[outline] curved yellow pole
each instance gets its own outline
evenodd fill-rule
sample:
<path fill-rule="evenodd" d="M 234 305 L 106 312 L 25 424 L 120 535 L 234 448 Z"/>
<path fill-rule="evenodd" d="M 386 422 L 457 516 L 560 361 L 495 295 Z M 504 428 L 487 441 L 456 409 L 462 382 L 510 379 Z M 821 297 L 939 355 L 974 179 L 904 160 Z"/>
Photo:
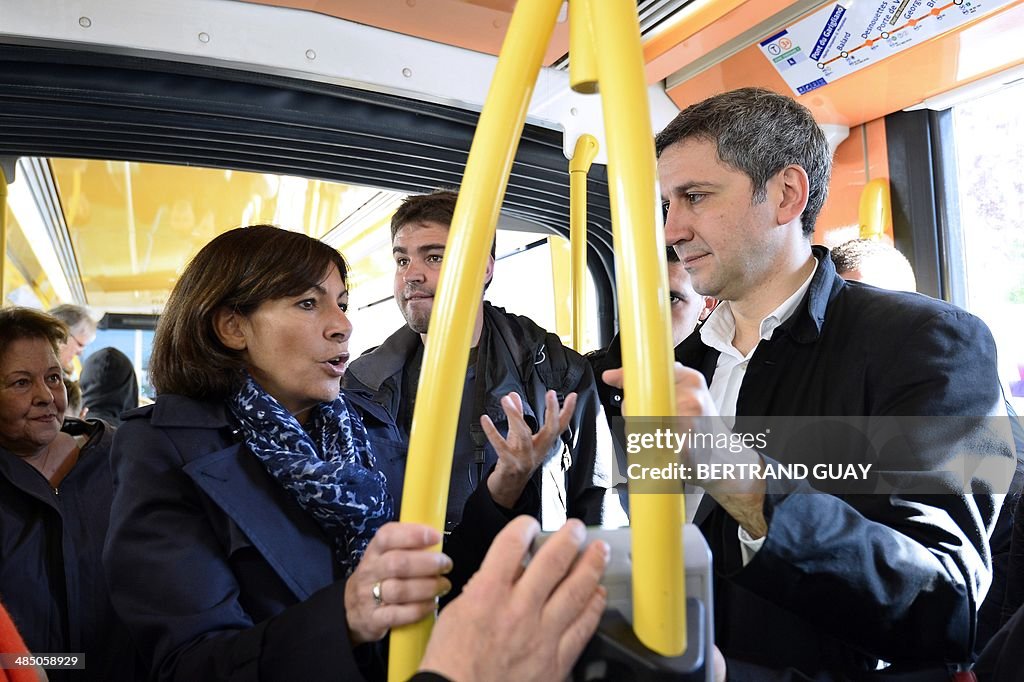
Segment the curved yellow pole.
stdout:
<path fill-rule="evenodd" d="M 887 234 L 892 238 L 892 213 L 888 179 L 882 178 L 877 178 L 868 182 L 862 191 L 859 203 L 859 213 L 860 237 L 864 239 L 879 239 L 882 235 Z"/>
<path fill-rule="evenodd" d="M 598 79 L 595 44 L 591 24 L 590 7 L 593 0 L 570 0 L 569 5 L 569 64 L 570 86 L 574 91 L 585 94 L 592 94 L 598 91 Z"/>
<path fill-rule="evenodd" d="M 572 340 L 572 348 L 578 352 L 582 352 L 584 330 L 583 326 L 586 316 L 587 232 L 587 175 L 599 148 L 598 140 L 589 134 L 583 134 L 576 142 L 573 157 L 569 164 L 570 176 L 570 234 L 571 256 Z"/>
<path fill-rule="evenodd" d="M 561 0 L 521 0 L 516 4 L 470 151 L 451 226 L 429 328 L 436 331 L 428 335 L 411 433 L 400 520 L 443 528 L 458 412 L 451 409 L 453 397 L 462 394 L 471 338 L 483 288 L 485 271 L 503 197 L 537 76 L 561 6 Z M 392 682 L 407 681 L 417 669 L 430 634 L 433 619 L 429 617 L 415 624 L 392 630 L 388 679 Z"/>
<path fill-rule="evenodd" d="M 635 3 L 628 0 L 602 0 L 594 5 L 592 15 L 609 160 L 608 169 L 619 293 L 620 333 L 625 378 L 626 416 L 674 416 L 675 408 L 672 346 L 664 240 L 656 192 L 656 164 Z M 684 573 L 681 526 L 685 517 L 679 495 L 661 494 L 630 495 L 632 543 L 634 630 L 642 643 L 663 656 L 680 655 L 686 648 Z"/>

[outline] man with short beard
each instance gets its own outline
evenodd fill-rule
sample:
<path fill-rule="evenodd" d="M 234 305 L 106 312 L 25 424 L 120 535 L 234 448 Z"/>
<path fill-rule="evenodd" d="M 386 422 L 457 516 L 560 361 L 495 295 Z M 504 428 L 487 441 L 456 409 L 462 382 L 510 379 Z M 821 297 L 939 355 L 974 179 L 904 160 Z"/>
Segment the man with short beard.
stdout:
<path fill-rule="evenodd" d="M 459 412 L 446 518 L 446 531 L 453 531 L 460 523 L 464 505 L 472 494 L 483 496 L 491 510 L 510 519 L 518 512 L 538 517 L 546 530 L 560 527 L 567 517 L 579 518 L 589 525 L 602 523 L 607 489 L 611 487 L 611 447 L 592 372 L 587 362 L 527 317 L 514 315 L 483 301 L 476 317 L 461 404 L 453 400 L 451 407 Z M 347 389 L 367 391 L 388 410 L 408 442 L 430 317 L 457 197 L 454 191 L 437 191 L 432 194 L 408 197 L 393 217 L 391 225 L 395 272 L 394 297 L 408 323 L 376 348 L 350 363 L 343 382 Z M 387 477 L 404 477 L 405 454 L 383 464 Z M 485 290 L 494 272 L 493 246 L 485 276 Z M 610 496 L 608 504 L 617 507 L 618 501 Z"/>

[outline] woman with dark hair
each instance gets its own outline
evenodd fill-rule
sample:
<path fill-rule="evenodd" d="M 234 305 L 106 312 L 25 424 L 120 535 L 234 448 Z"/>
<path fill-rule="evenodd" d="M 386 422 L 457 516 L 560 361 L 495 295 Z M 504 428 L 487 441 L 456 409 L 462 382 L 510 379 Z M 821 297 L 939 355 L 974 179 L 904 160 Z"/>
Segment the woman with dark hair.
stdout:
<path fill-rule="evenodd" d="M 86 653 L 86 672 L 51 671 L 50 678 L 55 682 L 68 675 L 87 680 L 134 680 L 134 653 L 122 625 L 117 620 L 109 600 L 100 562 L 113 493 L 108 458 L 113 429 L 100 422 L 87 422 L 65 417 L 67 402 L 58 349 L 67 339 L 68 330 L 60 320 L 35 310 L 17 307 L 0 309 L 0 595 L 31 651 L 51 653 Z"/>
<path fill-rule="evenodd" d="M 427 549 L 441 541 L 441 533 L 421 525 L 393 523 L 392 498 L 377 462 L 389 440 L 399 441 L 392 423 L 379 420 L 381 410 L 359 396 L 340 392 L 340 379 L 348 360 L 347 269 L 341 254 L 314 238 L 268 226 L 233 229 L 217 237 L 195 256 L 172 291 L 156 332 L 149 371 L 158 393 L 157 403 L 127 413 L 114 441 L 112 460 L 116 489 L 104 559 L 114 602 L 158 680 L 297 680 L 380 675 L 374 646 L 392 627 L 417 621 L 433 610 L 437 597 L 449 591 L 450 558 Z"/>

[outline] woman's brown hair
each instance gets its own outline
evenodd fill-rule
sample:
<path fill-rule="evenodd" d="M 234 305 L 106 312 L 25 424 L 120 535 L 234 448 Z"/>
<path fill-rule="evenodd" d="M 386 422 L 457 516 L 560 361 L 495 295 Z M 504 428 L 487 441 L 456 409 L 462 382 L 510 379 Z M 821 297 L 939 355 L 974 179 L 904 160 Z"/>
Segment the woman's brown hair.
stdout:
<path fill-rule="evenodd" d="M 225 307 L 243 314 L 251 314 L 262 302 L 300 294 L 324 281 L 332 265 L 336 266 L 343 281 L 347 282 L 347 266 L 341 254 L 326 244 L 303 234 L 267 225 L 257 225 L 230 230 L 216 237 L 196 254 L 174 287 L 156 329 L 149 369 L 151 380 L 158 393 L 172 393 L 203 400 L 222 400 L 240 387 L 245 363 L 241 353 L 227 348 L 219 339 L 214 328 L 214 317 L 218 310 Z"/>
<path fill-rule="evenodd" d="M 21 307 L 0 308 L 0 358 L 6 352 L 9 345 L 16 340 L 28 338 L 45 340 L 49 342 L 54 351 L 55 355 L 59 356 L 59 345 L 67 342 L 68 334 L 68 328 L 65 323 L 49 314 L 29 308 Z"/>

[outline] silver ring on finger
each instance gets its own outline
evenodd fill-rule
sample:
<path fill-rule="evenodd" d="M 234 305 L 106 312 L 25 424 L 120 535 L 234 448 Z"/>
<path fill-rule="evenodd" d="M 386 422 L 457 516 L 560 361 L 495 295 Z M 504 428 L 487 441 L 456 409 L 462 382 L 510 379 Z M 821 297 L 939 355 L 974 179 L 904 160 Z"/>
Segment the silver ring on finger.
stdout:
<path fill-rule="evenodd" d="M 371 592 L 372 596 L 374 600 L 375 606 L 380 607 L 383 603 L 381 581 L 377 581 L 372 585 Z"/>

